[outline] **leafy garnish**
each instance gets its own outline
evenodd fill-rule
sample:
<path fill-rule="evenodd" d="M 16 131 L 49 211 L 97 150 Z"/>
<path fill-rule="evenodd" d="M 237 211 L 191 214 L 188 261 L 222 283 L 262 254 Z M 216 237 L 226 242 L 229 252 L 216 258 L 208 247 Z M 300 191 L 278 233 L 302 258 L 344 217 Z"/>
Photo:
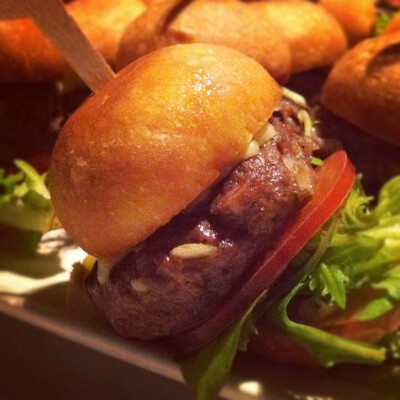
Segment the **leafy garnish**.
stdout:
<path fill-rule="evenodd" d="M 387 345 L 374 345 L 347 339 L 295 321 L 289 317 L 288 308 L 292 302 L 299 304 L 306 298 L 309 305 L 315 304 L 336 305 L 342 309 L 346 309 L 346 300 L 349 293 L 355 293 L 364 286 L 369 287 L 376 292 L 376 297 L 362 310 L 359 319 L 377 318 L 400 302 L 400 177 L 396 177 L 387 183 L 380 192 L 376 206 L 372 207 L 373 199 L 364 194 L 358 177 L 344 205 L 307 244 L 304 248 L 294 259 L 285 274 L 269 291 L 261 306 L 254 311 L 255 304 L 230 328 L 219 338 L 207 345 L 198 353 L 182 364 L 182 371 L 187 383 L 196 390 L 198 400 L 209 399 L 216 395 L 227 377 L 237 350 L 245 347 L 250 333 L 254 331 L 254 322 L 263 313 L 262 319 L 278 332 L 309 349 L 323 365 L 330 366 L 344 362 L 378 365 L 385 360 L 387 353 L 398 341 L 391 340 L 391 348 Z M 398 354 L 399 346 L 393 354 Z M 328 311 L 337 308 L 327 307 Z"/>
<path fill-rule="evenodd" d="M 359 320 L 363 322 L 375 319 L 385 314 L 393 309 L 393 305 L 389 298 L 385 296 L 370 302 L 359 315 Z"/>
<path fill-rule="evenodd" d="M 46 183 L 46 174 L 41 175 L 29 164 L 21 160 L 16 160 L 15 164 L 19 170 L 18 173 L 6 175 L 4 170 L 0 170 L 0 223 L 18 230 L 18 241 L 25 249 L 30 250 L 34 249 L 39 241 L 43 233 L 60 226 L 55 216 Z"/>
<path fill-rule="evenodd" d="M 300 283 L 287 295 L 278 303 L 268 320 L 269 324 L 279 331 L 282 335 L 286 336 L 293 340 L 306 346 L 317 358 L 324 366 L 329 367 L 340 362 L 351 362 L 363 364 L 381 364 L 385 359 L 385 348 L 346 339 L 310 326 L 304 325 L 293 321 L 288 317 L 287 308 L 292 299 L 302 288 L 305 283 Z"/>
<path fill-rule="evenodd" d="M 392 359 L 396 360 L 400 360 L 400 331 L 398 330 L 399 331 L 392 332 L 386 335 L 380 342 L 380 344 L 386 348 L 389 354 L 389 358 Z"/>
<path fill-rule="evenodd" d="M 28 252 L 34 252 L 37 247 L 43 235 L 43 233 L 38 231 L 26 230 L 17 230 L 17 240 L 19 247 L 23 249 Z"/>
<path fill-rule="evenodd" d="M 371 209 L 372 198 L 364 195 L 358 178 L 342 210 L 340 224 L 319 262 L 307 279 L 307 289 L 315 296 L 318 301 L 322 298 L 333 301 L 341 308 L 345 307 L 347 295 L 365 286 L 375 289 L 378 297 L 373 299 L 359 315 L 361 321 L 377 318 L 400 304 L 400 177 L 396 177 L 387 183 L 380 192 L 377 205 Z M 324 236 L 325 228 L 305 246 L 307 253 L 302 255 L 303 261 L 312 256 Z"/>
<path fill-rule="evenodd" d="M 315 157 L 312 157 L 311 162 L 312 165 L 317 166 L 321 166 L 323 165 L 323 161 L 319 158 Z"/>
<path fill-rule="evenodd" d="M 345 361 L 375 364 L 381 363 L 385 358 L 385 348 L 348 340 L 290 320 L 286 311 L 292 299 L 298 304 L 297 310 L 304 314 L 302 320 L 308 320 L 308 316 L 319 310 L 324 313 L 346 308 L 346 299 L 349 293 L 355 293 L 364 286 L 371 288 L 375 296 L 359 315 L 359 319 L 366 320 L 377 318 L 387 312 L 400 303 L 400 177 L 394 178 L 385 185 L 380 192 L 377 204 L 373 209 L 370 205 L 373 199 L 364 195 L 358 177 L 343 207 L 304 248 L 292 262 L 288 272 L 269 293 L 273 301 L 267 298 L 265 319 L 274 324 L 278 331 L 306 347 L 326 366 Z M 333 303 L 338 307 L 328 306 Z"/>
<path fill-rule="evenodd" d="M 349 278 L 345 274 L 338 265 L 332 265 L 328 267 L 325 263 L 321 263 L 316 273 L 311 277 L 309 285 L 310 291 L 319 290 L 322 296 L 330 296 L 331 300 L 336 302 L 336 303 L 341 309 L 345 309 L 346 305 L 346 292 L 345 285 Z"/>
<path fill-rule="evenodd" d="M 376 23 L 374 31 L 374 36 L 378 36 L 382 35 L 383 32 L 393 17 L 393 13 L 391 12 L 381 12 L 377 17 Z"/>
<path fill-rule="evenodd" d="M 206 400 L 215 398 L 228 377 L 235 356 L 238 350 L 245 351 L 251 334 L 256 334 L 257 332 L 254 322 L 252 313 L 255 307 L 264 295 L 263 293 L 252 305 L 243 316 L 239 319 L 219 337 L 208 344 L 195 354 L 181 362 L 181 370 L 184 378 L 188 385 L 195 391 L 197 400 Z"/>

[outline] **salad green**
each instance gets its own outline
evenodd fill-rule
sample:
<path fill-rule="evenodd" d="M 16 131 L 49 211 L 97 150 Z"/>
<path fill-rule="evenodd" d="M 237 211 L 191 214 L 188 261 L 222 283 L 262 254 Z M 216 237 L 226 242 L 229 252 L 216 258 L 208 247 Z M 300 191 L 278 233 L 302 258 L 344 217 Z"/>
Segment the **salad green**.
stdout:
<path fill-rule="evenodd" d="M 52 229 L 60 228 L 59 221 L 55 218 L 49 192 L 46 185 L 46 178 L 47 174 L 40 175 L 31 165 L 24 161 L 20 160 L 15 161 L 18 172 L 11 174 L 5 174 L 4 170 L 0 169 L 0 224 L 15 230 L 19 244 L 25 250 L 31 251 L 35 249 L 43 234 Z"/>
<path fill-rule="evenodd" d="M 323 316 L 345 309 L 349 298 L 356 297 L 360 290 L 367 287 L 374 292 L 373 299 L 366 303 L 358 316 L 359 320 L 366 321 L 380 317 L 400 304 L 400 177 L 395 177 L 384 185 L 374 205 L 372 197 L 366 196 L 361 187 L 361 178 L 357 177 L 356 181 L 344 205 L 308 243 L 296 257 L 278 282 L 266 295 L 259 306 L 255 309 L 256 303 L 252 305 L 246 314 L 224 333 L 222 337 L 215 340 L 182 364 L 183 373 L 190 386 L 196 390 L 198 399 L 208 399 L 217 394 L 227 376 L 236 352 L 242 349 L 241 343 L 247 343 L 250 334 L 256 334 L 256 329 L 246 329 L 247 321 L 260 319 L 282 335 L 307 347 L 323 365 L 328 366 L 343 362 L 350 362 L 364 364 L 380 364 L 387 358 L 396 359 L 400 357 L 400 334 L 395 332 L 384 338 L 381 343 L 374 345 L 343 338 L 308 325 L 291 320 L 287 309 L 291 303 L 301 304 L 300 310 L 305 314 L 318 312 Z M 207 379 L 211 382 L 212 390 L 208 387 Z"/>
<path fill-rule="evenodd" d="M 245 314 L 240 318 L 220 337 L 214 340 L 202 349 L 181 363 L 181 371 L 188 385 L 195 390 L 198 400 L 206 400 L 216 397 L 227 378 L 231 369 L 234 358 L 238 350 L 242 351 L 246 351 L 251 333 L 256 334 L 257 332 L 254 322 L 253 312 L 254 308 L 265 294 L 263 294 L 253 304 Z"/>

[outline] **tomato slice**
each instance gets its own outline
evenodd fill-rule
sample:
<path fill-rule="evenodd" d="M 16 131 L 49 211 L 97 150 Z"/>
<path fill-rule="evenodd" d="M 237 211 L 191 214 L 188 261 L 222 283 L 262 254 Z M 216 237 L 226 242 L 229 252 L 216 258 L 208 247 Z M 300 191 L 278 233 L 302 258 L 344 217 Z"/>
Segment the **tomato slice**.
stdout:
<path fill-rule="evenodd" d="M 338 151 L 325 160 L 323 165 L 317 169 L 317 181 L 313 197 L 300 211 L 296 219 L 291 222 L 273 248 L 268 251 L 251 275 L 233 295 L 213 314 L 201 322 L 194 328 L 170 338 L 169 342 L 178 350 L 188 352 L 198 349 L 219 335 L 247 310 L 254 301 L 267 289 L 272 285 L 290 262 L 295 257 L 308 241 L 336 211 L 345 199 L 353 184 L 355 177 L 354 168 L 344 151 Z"/>

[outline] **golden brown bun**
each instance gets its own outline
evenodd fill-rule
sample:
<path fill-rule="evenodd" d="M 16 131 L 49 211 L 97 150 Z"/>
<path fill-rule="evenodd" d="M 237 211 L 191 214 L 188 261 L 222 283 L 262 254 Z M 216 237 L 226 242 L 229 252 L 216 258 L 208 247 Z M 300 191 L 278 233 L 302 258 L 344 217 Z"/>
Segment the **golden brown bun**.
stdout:
<path fill-rule="evenodd" d="M 328 77 L 322 91 L 322 102 L 329 110 L 371 134 L 394 144 L 400 145 L 400 60 L 399 56 L 400 40 L 400 33 L 392 33 L 375 38 L 363 41 L 346 54 L 335 66 Z"/>
<path fill-rule="evenodd" d="M 121 41 L 117 67 L 121 68 L 152 50 L 173 44 L 182 43 L 206 43 L 222 45 L 232 48 L 241 52 L 256 60 L 268 70 L 275 79 L 282 81 L 286 80 L 290 72 L 290 54 L 288 46 L 281 39 L 273 27 L 260 16 L 258 12 L 248 5 L 235 1 L 227 1 L 219 2 L 203 0 L 193 2 L 187 6 L 170 21 L 171 11 L 178 2 L 174 0 L 157 4 L 149 8 L 147 12 L 131 24 L 125 33 Z"/>
<path fill-rule="evenodd" d="M 383 33 L 384 34 L 400 31 L 400 13 L 396 13 L 384 30 Z"/>
<path fill-rule="evenodd" d="M 267 1 L 261 1 L 250 4 L 254 9 L 275 27 L 281 36 L 289 45 L 291 52 L 292 61 L 291 72 L 299 72 L 331 65 L 347 50 L 347 40 L 343 30 L 337 21 L 320 6 L 311 3 L 299 1 L 295 2 Z"/>
<path fill-rule="evenodd" d="M 350 43 L 353 44 L 370 35 L 375 25 L 377 12 L 374 0 L 320 0 L 319 3 L 324 8 L 339 21 L 345 32 Z"/>
<path fill-rule="evenodd" d="M 12 82 L 21 81 L 49 81 L 63 78 L 65 64 L 59 52 L 51 44 L 41 31 L 28 18 L 11 21 L 0 21 L 0 81 Z M 121 35 L 130 22 L 145 10 L 145 5 L 139 0 L 121 0 L 117 1 L 101 0 L 78 0 L 67 5 L 67 9 L 89 39 L 111 65 L 115 67 L 116 54 Z"/>
<path fill-rule="evenodd" d="M 62 77 L 62 72 L 64 63 L 60 54 L 43 35 L 41 31 L 29 19 L 22 19 L 11 21 L 0 21 L 0 81 L 6 82 L 27 80 L 28 81 L 34 80 L 41 81 L 56 80 Z"/>
<path fill-rule="evenodd" d="M 149 6 L 153 6 L 151 5 L 162 3 L 166 1 L 164 0 L 143 0 L 146 5 Z"/>
<path fill-rule="evenodd" d="M 56 145 L 50 170 L 50 189 L 56 213 L 66 230 L 83 249 L 98 257 L 111 257 L 126 251 L 139 243 L 185 208 L 234 164 L 253 136 L 262 129 L 280 98 L 280 88 L 267 72 L 255 61 L 235 51 L 219 46 L 199 44 L 171 46 L 152 53 L 127 67 L 113 81 L 92 97 L 72 116 L 63 129 Z"/>
<path fill-rule="evenodd" d="M 129 24 L 146 10 L 146 5 L 140 0 L 120 0 L 116 1 L 104 0 L 80 0 L 72 3 L 68 6 L 68 10 L 81 28 L 88 38 L 103 55 L 110 65 L 115 68 L 117 53 L 120 39 L 123 33 Z"/>

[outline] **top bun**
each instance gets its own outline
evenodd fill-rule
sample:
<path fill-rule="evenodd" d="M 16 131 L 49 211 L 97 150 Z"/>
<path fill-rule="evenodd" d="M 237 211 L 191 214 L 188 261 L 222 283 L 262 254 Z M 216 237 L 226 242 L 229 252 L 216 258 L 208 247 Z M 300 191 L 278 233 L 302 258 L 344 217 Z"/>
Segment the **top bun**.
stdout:
<path fill-rule="evenodd" d="M 397 12 L 393 17 L 385 28 L 383 32 L 383 34 L 391 33 L 400 31 L 400 12 Z"/>
<path fill-rule="evenodd" d="M 31 20 L 25 18 L 9 21 L 0 21 L 0 81 L 4 82 L 31 81 L 51 81 L 62 79 L 65 72 L 72 74 L 58 50 L 54 47 L 42 32 Z M 117 52 L 120 39 L 127 26 L 147 8 L 141 0 L 119 0 L 114 2 L 107 0 L 78 0 L 65 5 L 68 11 L 96 49 L 100 51 L 110 65 L 115 68 Z"/>
<path fill-rule="evenodd" d="M 130 65 L 72 115 L 62 130 L 54 151 L 50 172 L 50 189 L 56 213 L 68 233 L 86 251 L 98 257 L 113 257 L 129 250 L 184 209 L 221 176 L 236 164 L 254 136 L 260 134 L 280 98 L 280 88 L 267 72 L 255 61 L 235 51 L 215 45 L 191 44 L 173 46 L 156 51 Z"/>
<path fill-rule="evenodd" d="M 19 19 L 10 21 L 0 21 L 0 82 L 30 81 L 53 81 L 62 78 L 64 62 L 60 54 L 30 19 Z"/>
<path fill-rule="evenodd" d="M 279 34 L 281 40 L 287 43 L 290 49 L 291 59 L 291 73 L 301 72 L 317 68 L 326 67 L 331 65 L 344 54 L 347 49 L 347 39 L 343 30 L 339 22 L 322 7 L 320 5 L 311 3 L 304 1 L 257 1 L 250 4 L 264 20 L 275 28 Z"/>
<path fill-rule="evenodd" d="M 400 46 L 400 32 L 387 34 L 361 42 L 345 55 L 333 68 L 323 88 L 321 101 L 328 109 L 372 135 L 400 146 L 400 60 L 398 54 Z"/>
<path fill-rule="evenodd" d="M 156 49 L 180 43 L 205 43 L 221 45 L 237 50 L 259 62 L 276 80 L 283 82 L 289 77 L 291 61 L 289 47 L 272 25 L 248 4 L 230 0 L 218 1 L 201 0 L 192 2 L 184 7 L 182 1 L 168 0 L 161 3 L 152 5 L 148 10 L 128 27 L 121 39 L 117 62 L 117 68 L 122 68 L 142 56 Z"/>
<path fill-rule="evenodd" d="M 318 4 L 323 7 L 332 15 L 337 19 L 343 28 L 351 45 L 365 38 L 370 35 L 376 23 L 377 11 L 375 3 L 375 0 L 320 0 Z"/>
<path fill-rule="evenodd" d="M 142 0 L 120 0 L 116 1 L 104 0 L 78 0 L 68 5 L 68 11 L 82 29 L 84 33 L 104 57 L 111 67 L 115 69 L 118 47 L 123 33 L 130 23 L 145 11 L 146 7 Z"/>

